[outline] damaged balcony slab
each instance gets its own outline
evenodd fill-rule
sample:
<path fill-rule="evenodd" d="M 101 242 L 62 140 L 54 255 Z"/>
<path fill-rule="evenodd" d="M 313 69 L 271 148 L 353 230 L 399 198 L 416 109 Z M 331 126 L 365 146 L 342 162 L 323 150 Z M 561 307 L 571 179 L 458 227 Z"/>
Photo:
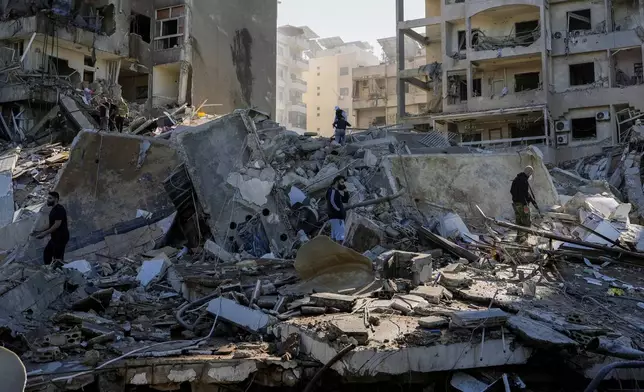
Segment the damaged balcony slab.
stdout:
<path fill-rule="evenodd" d="M 532 349 L 523 345 L 507 332 L 502 339 L 500 329 L 489 330 L 482 345 L 480 334 L 474 336 L 469 333 L 461 336 L 446 330 L 437 333 L 433 330 L 418 329 L 418 318 L 399 316 L 381 317 L 378 324 L 371 330 L 363 324 L 362 315 L 355 315 L 327 315 L 314 318 L 299 318 L 275 325 L 271 330 L 280 340 L 285 341 L 290 334 L 297 333 L 301 336 L 300 352 L 305 354 L 322 363 L 326 363 L 340 351 L 344 345 L 341 341 L 332 341 L 332 336 L 338 333 L 338 320 L 342 319 L 342 325 L 346 326 L 350 319 L 356 321 L 352 325 L 360 324 L 368 335 L 368 341 L 343 357 L 332 368 L 342 376 L 363 377 L 372 377 L 380 375 L 398 375 L 413 372 L 423 373 L 495 366 L 525 364 L 532 354 Z M 354 327 L 349 332 L 353 335 L 358 335 Z M 365 339 L 363 333 L 360 337 L 363 343 Z M 325 329 L 326 324 L 331 326 Z"/>
<path fill-rule="evenodd" d="M 508 219 L 514 219 L 510 189 L 510 185 L 517 174 L 523 171 L 525 166 L 530 165 L 535 169 L 531 185 L 541 206 L 550 206 L 558 203 L 557 193 L 549 173 L 540 157 L 528 151 L 517 154 L 435 154 L 400 156 L 391 156 L 383 163 L 392 188 L 398 190 L 400 184 L 405 187 L 410 196 L 398 199 L 397 202 L 408 202 L 417 198 L 420 210 L 433 208 L 425 202 L 437 205 L 448 206 L 462 217 L 475 219 L 480 217 L 474 206 L 478 205 L 485 211 L 490 211 L 491 215 Z"/>
<path fill-rule="evenodd" d="M 196 127 L 183 129 L 172 135 L 185 161 L 186 167 L 205 213 L 209 216 L 209 225 L 216 242 L 221 245 L 226 243 L 230 234 L 231 223 L 244 223 L 247 216 L 259 216 L 269 241 L 271 250 L 277 253 L 287 245 L 284 239 L 286 227 L 280 215 L 277 203 L 273 196 L 275 172 L 268 166 L 263 180 L 255 179 L 245 180 L 242 172 L 255 154 L 259 151 L 258 139 L 254 123 L 247 110 L 238 110 L 233 113 Z"/>

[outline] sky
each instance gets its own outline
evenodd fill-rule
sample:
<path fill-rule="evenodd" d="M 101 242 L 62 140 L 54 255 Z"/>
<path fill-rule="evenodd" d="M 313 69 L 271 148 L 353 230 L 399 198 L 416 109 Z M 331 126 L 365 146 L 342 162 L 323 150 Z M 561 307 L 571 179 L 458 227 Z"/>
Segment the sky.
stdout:
<path fill-rule="evenodd" d="M 395 0 L 279 0 L 278 11 L 278 26 L 287 24 L 297 26 L 308 25 L 320 38 L 339 36 L 346 42 L 355 41 L 368 41 L 374 48 L 375 54 L 379 56 L 381 51 L 376 39 L 394 36 L 396 23 L 395 8 Z M 405 20 L 424 18 L 424 0 L 405 0 Z"/>

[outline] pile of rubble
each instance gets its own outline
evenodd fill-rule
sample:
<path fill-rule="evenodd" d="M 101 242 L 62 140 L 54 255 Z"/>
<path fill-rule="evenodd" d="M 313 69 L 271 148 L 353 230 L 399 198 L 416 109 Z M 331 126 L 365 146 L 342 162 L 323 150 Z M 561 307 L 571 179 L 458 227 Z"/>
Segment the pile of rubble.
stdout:
<path fill-rule="evenodd" d="M 118 390 L 140 386 L 178 390 L 188 382 L 198 390 L 237 385 L 244 388 L 289 387 L 298 390 L 345 390 L 376 379 L 415 391 L 451 386 L 452 390 L 523 390 L 579 389 L 607 363 L 644 356 L 641 227 L 631 222 L 631 204 L 621 202 L 604 180 L 588 180 L 560 168 L 548 171 L 534 149 L 510 154 L 469 153 L 416 142 L 425 136 L 377 129 L 349 136 L 345 147 L 323 138 L 296 135 L 257 111 L 241 110 L 211 121 L 190 116 L 153 137 L 82 130 L 68 149 L 56 144 L 7 153 L 0 173 L 9 177 L 11 204 L 2 203 L 0 237 L 0 314 L 3 345 L 20 355 L 27 368 L 29 390 L 79 389 Z M 62 269 L 40 265 L 43 243 L 28 234 L 48 224 L 41 196 L 51 188 L 59 192 L 68 215 L 71 238 Z M 515 227 L 509 196 L 509 181 L 528 163 L 535 168 L 533 186 L 543 214 L 536 213 L 533 228 Z M 325 192 L 337 175 L 345 175 L 349 194 L 346 240 L 343 246 L 328 239 Z M 639 372 L 613 372 L 613 379 L 638 380 Z M 516 231 L 528 231 L 528 242 L 515 243 Z M 544 377 L 572 370 L 580 377 Z"/>

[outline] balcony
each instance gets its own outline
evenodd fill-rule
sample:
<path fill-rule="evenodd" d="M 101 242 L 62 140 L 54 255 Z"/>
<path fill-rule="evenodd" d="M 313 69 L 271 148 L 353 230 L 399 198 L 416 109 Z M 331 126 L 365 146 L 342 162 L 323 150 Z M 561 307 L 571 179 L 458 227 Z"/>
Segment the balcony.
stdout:
<path fill-rule="evenodd" d="M 472 97 L 472 99 L 467 101 L 467 111 L 480 111 L 500 109 L 506 109 L 516 107 L 525 107 L 542 105 L 546 103 L 546 94 L 544 90 L 539 89 L 517 92 L 503 96 L 483 97 Z"/>
<path fill-rule="evenodd" d="M 297 90 L 302 92 L 306 92 L 307 90 L 307 85 L 306 81 L 299 79 L 296 78 L 291 80 L 291 84 L 290 85 L 292 89 Z"/>
<path fill-rule="evenodd" d="M 308 71 L 309 67 L 309 61 L 303 58 L 291 58 L 291 64 L 298 69 L 304 71 Z"/>
<path fill-rule="evenodd" d="M 307 108 L 305 103 L 301 101 L 296 101 L 294 100 L 289 102 L 289 111 L 301 113 L 306 114 Z"/>
<path fill-rule="evenodd" d="M 575 90 L 551 94 L 549 101 L 549 107 L 551 111 L 551 117 L 556 118 L 561 116 L 571 109 L 586 107 L 598 107 L 611 105 L 620 105 L 629 104 L 643 111 L 644 106 L 640 103 L 644 94 L 644 84 L 639 84 L 625 87 L 613 87 L 595 88 L 591 90 Z"/>
<path fill-rule="evenodd" d="M 590 52 L 602 51 L 610 49 L 621 49 L 631 47 L 641 46 L 642 42 L 638 36 L 637 29 L 608 32 L 609 33 L 589 34 L 584 35 L 583 32 L 569 32 L 563 31 L 554 33 L 552 41 L 552 56 Z"/>
<path fill-rule="evenodd" d="M 484 41 L 468 52 L 467 58 L 473 61 L 504 59 L 516 57 L 523 57 L 541 53 L 543 49 L 543 39 L 539 37 L 537 40 L 528 45 L 513 45 L 514 41 L 510 41 L 506 44 L 501 41 L 496 42 Z"/>

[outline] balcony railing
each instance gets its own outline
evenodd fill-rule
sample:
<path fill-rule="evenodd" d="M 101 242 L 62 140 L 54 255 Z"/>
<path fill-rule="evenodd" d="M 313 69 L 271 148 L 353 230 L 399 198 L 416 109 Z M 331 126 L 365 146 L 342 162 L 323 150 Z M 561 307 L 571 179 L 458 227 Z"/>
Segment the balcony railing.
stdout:
<path fill-rule="evenodd" d="M 476 31 L 471 34 L 476 34 L 475 37 L 476 42 L 473 44 L 472 49 L 476 51 L 495 50 L 511 47 L 517 47 L 519 46 L 526 47 L 531 45 L 539 39 L 541 35 L 541 31 L 539 25 L 534 30 L 527 32 L 502 36 L 486 36 L 483 31 Z"/>

